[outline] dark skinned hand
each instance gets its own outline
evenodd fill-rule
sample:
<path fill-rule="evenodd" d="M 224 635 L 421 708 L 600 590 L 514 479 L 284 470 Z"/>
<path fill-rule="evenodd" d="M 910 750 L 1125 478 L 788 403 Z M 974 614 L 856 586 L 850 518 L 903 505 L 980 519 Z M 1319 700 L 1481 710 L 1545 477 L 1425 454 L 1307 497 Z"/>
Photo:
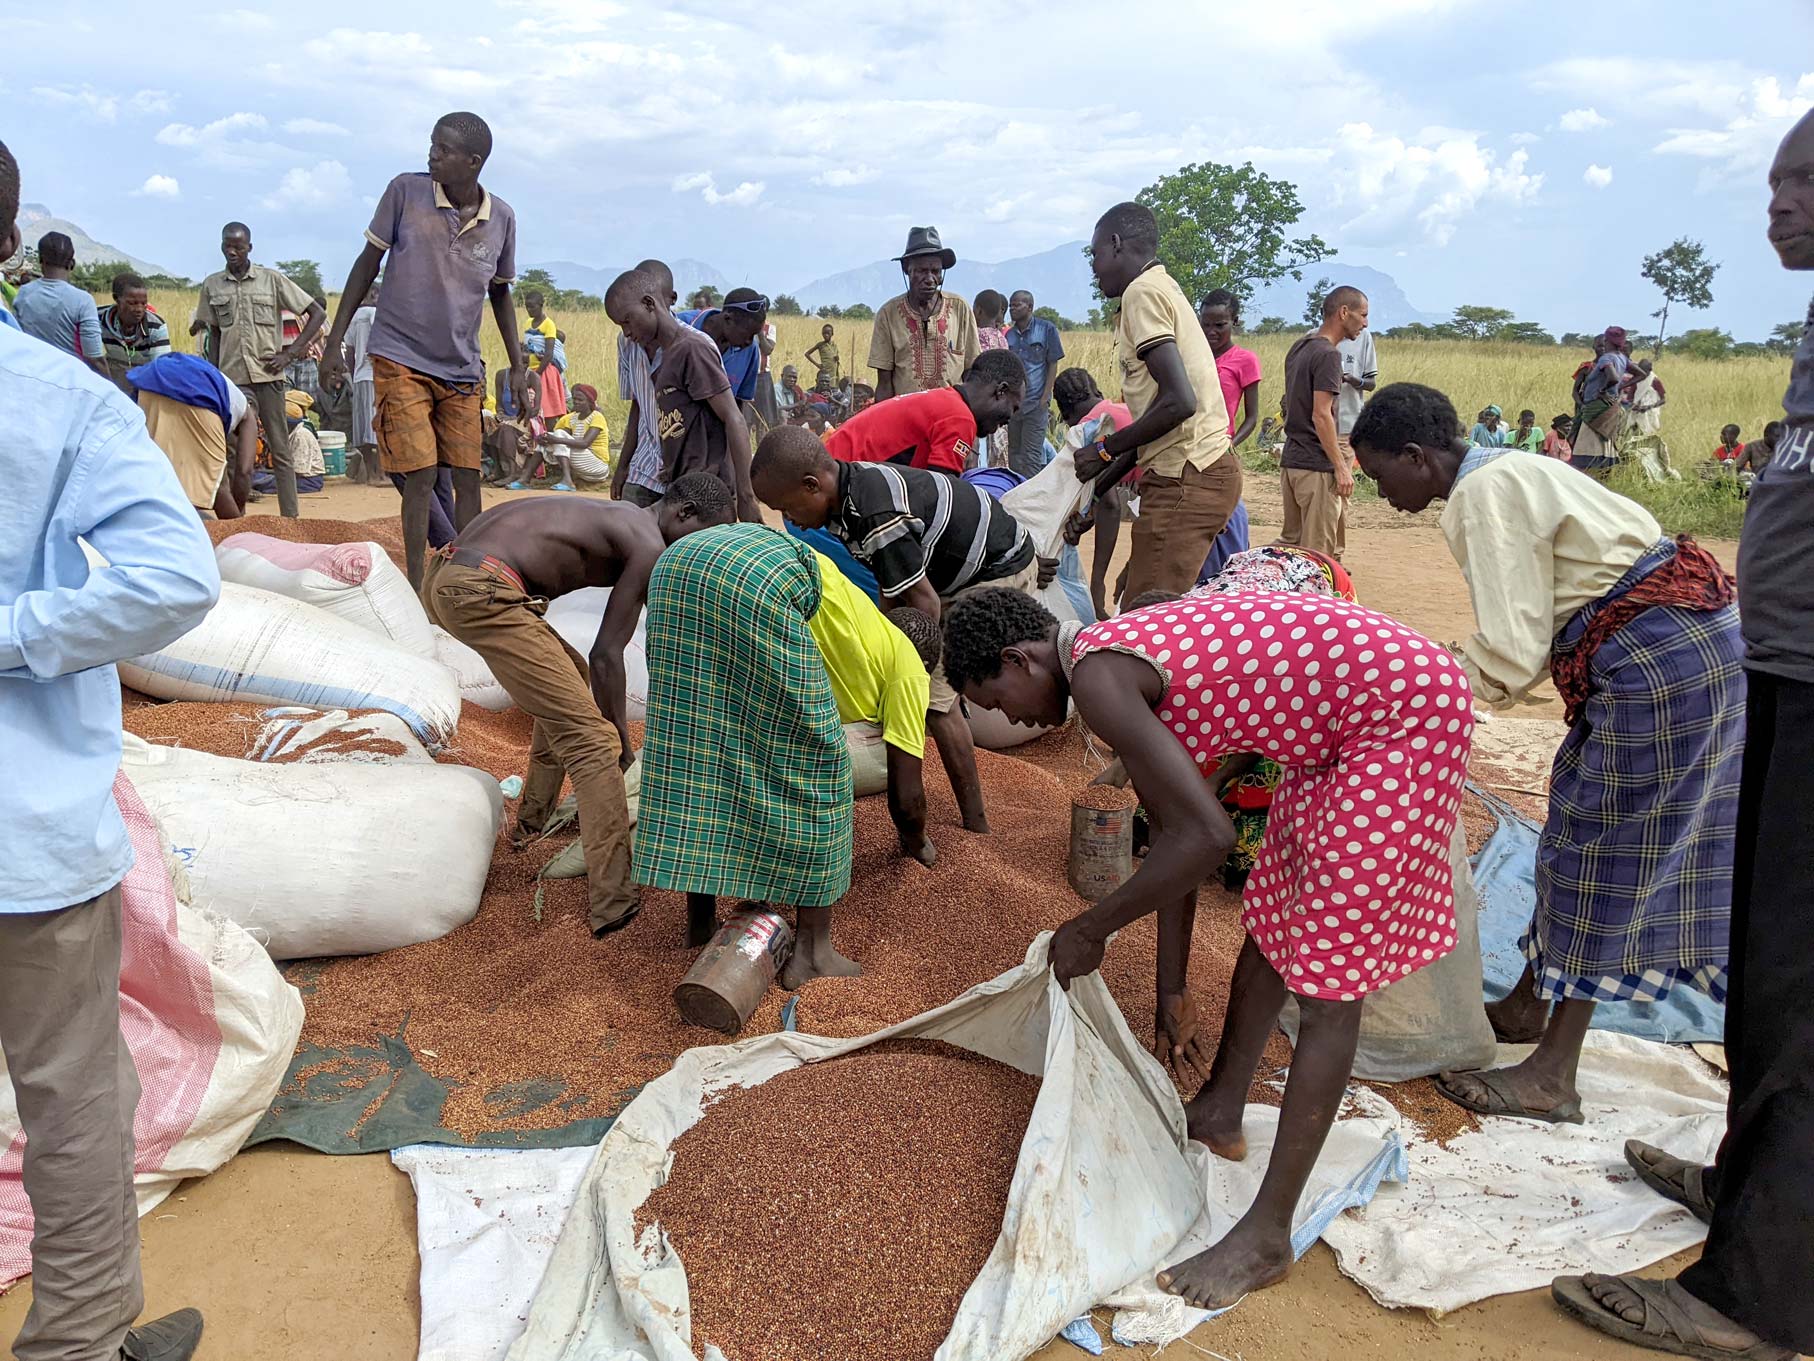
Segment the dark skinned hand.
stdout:
<path fill-rule="evenodd" d="M 1200 1017 L 1189 993 L 1164 994 L 1160 999 L 1156 1024 L 1155 1052 L 1161 1063 L 1181 1077 L 1193 1072 L 1204 1083 L 1210 1079 L 1213 1054 L 1203 1041 Z"/>
<path fill-rule="evenodd" d="M 1096 938 L 1087 919 L 1087 913 L 1067 921 L 1055 931 L 1049 943 L 1048 962 L 1057 980 L 1067 991 L 1072 980 L 1097 971 L 1104 957 L 1107 940 Z"/>
<path fill-rule="evenodd" d="M 1102 456 L 1104 452 L 1101 440 L 1087 443 L 1077 450 L 1073 456 L 1076 476 L 1081 481 L 1090 481 L 1099 476 L 1107 464 Z"/>
<path fill-rule="evenodd" d="M 1037 574 L 1036 585 L 1038 589 L 1043 590 L 1052 583 L 1057 574 L 1059 564 L 1056 558 L 1038 557 L 1037 562 Z"/>

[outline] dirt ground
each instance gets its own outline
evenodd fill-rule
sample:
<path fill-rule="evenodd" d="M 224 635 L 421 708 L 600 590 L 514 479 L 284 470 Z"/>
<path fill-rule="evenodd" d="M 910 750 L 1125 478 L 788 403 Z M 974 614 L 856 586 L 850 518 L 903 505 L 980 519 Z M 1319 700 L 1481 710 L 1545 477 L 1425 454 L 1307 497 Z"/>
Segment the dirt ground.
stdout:
<path fill-rule="evenodd" d="M 241 1361 L 282 1357 L 305 1361 L 410 1361 L 416 1354 L 419 1309 L 413 1199 L 407 1178 L 384 1156 L 333 1158 L 285 1144 L 244 1152 L 212 1176 L 190 1183 L 142 1222 L 148 1318 L 188 1304 L 202 1308 L 209 1322 L 199 1361 Z M 1328 1248 L 1318 1244 L 1285 1284 L 1250 1298 L 1232 1313 L 1168 1348 L 1109 1349 L 1108 1356 L 1236 1361 L 1343 1356 L 1360 1360 L 1406 1356 L 1442 1361 L 1617 1361 L 1655 1355 L 1604 1339 L 1568 1321 L 1541 1291 L 1501 1296 L 1435 1320 L 1421 1312 L 1383 1310 L 1338 1271 Z M 1442 642 L 1464 637 L 1473 627 L 1467 592 L 1432 514 L 1404 518 L 1380 502 L 1364 502 L 1351 517 L 1347 562 L 1364 603 L 1383 609 Z M 395 513 L 395 491 L 331 483 L 324 494 L 302 498 L 305 518 L 361 519 Z M 1280 523 L 1277 478 L 1249 474 L 1247 496 L 1256 542 L 1267 542 Z M 11 1342 L 30 1303 L 29 1279 L 0 1299 L 0 1338 Z M 1544 702 L 1519 708 L 1515 716 L 1559 717 L 1560 704 L 1546 686 Z M 1039 1354 L 1042 1361 L 1060 1361 L 1083 1353 L 1057 1342 Z M 1737 544 L 1717 541 L 1706 545 L 1731 567 Z M 1694 1256 L 1690 1253 L 1652 1268 L 1650 1274 L 1671 1274 Z M 486 491 L 486 501 L 535 494 Z"/>

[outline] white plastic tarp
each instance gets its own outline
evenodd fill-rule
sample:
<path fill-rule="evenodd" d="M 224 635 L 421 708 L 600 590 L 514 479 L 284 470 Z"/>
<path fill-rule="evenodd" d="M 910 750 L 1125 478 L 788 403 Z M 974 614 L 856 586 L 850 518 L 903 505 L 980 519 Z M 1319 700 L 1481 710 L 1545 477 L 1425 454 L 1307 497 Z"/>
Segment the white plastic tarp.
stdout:
<path fill-rule="evenodd" d="M 751 1086 L 803 1063 L 835 1058 L 887 1038 L 932 1038 L 970 1049 L 1044 1079 L 1014 1173 L 1002 1231 L 983 1269 L 966 1294 L 936 1361 L 1012 1361 L 1030 1354 L 1104 1297 L 1151 1271 L 1197 1219 L 1201 1202 L 1197 1175 L 1186 1155 L 1182 1106 L 1167 1075 L 1133 1037 L 1099 976 L 1078 979 L 1067 994 L 1051 978 L 1042 934 L 1020 967 L 910 1021 L 855 1040 L 782 1032 L 726 1046 L 691 1049 L 627 1107 L 599 1148 L 509 1361 L 689 1361 L 693 1356 L 686 1273 L 678 1253 L 652 1229 L 638 1242 L 634 1212 L 667 1175 L 673 1142 L 699 1119 L 710 1095 L 731 1086 Z M 705 1361 L 719 1361 L 719 1351 L 702 1339 Z"/>
<path fill-rule="evenodd" d="M 1444 1312 L 1493 1295 L 1547 1286 L 1556 1274 L 1632 1272 L 1703 1240 L 1706 1228 L 1690 1214 L 1642 1185 L 1626 1166 L 1622 1151 L 1626 1139 L 1642 1139 L 1692 1161 L 1711 1162 L 1725 1127 L 1727 1086 L 1691 1051 L 1629 1036 L 1591 1030 L 1585 1042 L 1578 1079 L 1587 1123 L 1555 1126 L 1526 1120 L 1493 1117 L 1443 1147 L 1407 1132 L 1411 1175 L 1403 1186 L 1385 1188 L 1364 1213 L 1340 1217 L 1325 1233 L 1342 1269 L 1382 1304 Z M 1501 1046 L 1497 1066 L 1518 1062 L 1530 1052 L 1530 1046 Z"/>

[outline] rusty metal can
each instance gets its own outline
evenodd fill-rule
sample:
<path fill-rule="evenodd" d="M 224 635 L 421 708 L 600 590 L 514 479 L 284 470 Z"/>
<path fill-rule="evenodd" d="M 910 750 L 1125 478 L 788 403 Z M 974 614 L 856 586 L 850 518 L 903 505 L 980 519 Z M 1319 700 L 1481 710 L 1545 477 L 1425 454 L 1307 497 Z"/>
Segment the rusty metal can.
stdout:
<path fill-rule="evenodd" d="M 780 913 L 767 909 L 747 908 L 734 913 L 712 937 L 674 992 L 674 1000 L 683 1017 L 691 1024 L 718 1030 L 729 1035 L 737 1034 L 757 1008 L 792 953 L 794 932 Z"/>

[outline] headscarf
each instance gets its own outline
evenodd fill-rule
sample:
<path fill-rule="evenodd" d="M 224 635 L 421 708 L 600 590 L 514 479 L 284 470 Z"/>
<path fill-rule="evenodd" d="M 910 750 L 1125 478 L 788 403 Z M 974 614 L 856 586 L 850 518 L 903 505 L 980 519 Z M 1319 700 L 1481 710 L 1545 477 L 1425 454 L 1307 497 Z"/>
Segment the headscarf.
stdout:
<path fill-rule="evenodd" d="M 1484 410 L 1485 414 L 1498 418 L 1503 416 L 1502 409 L 1496 405 L 1488 405 Z"/>
<path fill-rule="evenodd" d="M 1610 349 L 1620 349 L 1626 341 L 1627 335 L 1625 328 L 1617 326 L 1609 326 L 1604 333 L 1604 337 Z"/>
<path fill-rule="evenodd" d="M 169 353 L 126 371 L 127 382 L 136 390 L 148 391 L 185 405 L 211 410 L 220 417 L 224 431 L 231 432 L 232 409 L 225 378 L 215 366 L 198 356 L 185 353 Z"/>
<path fill-rule="evenodd" d="M 596 389 L 593 385 L 581 383 L 571 385 L 571 392 L 575 397 L 584 395 L 595 408 L 598 404 L 598 394 Z"/>
<path fill-rule="evenodd" d="M 1232 592 L 1281 591 L 1322 595 L 1354 602 L 1357 598 L 1351 578 L 1340 564 L 1311 549 L 1272 543 L 1231 555 L 1220 572 L 1191 594 L 1220 594 Z"/>

